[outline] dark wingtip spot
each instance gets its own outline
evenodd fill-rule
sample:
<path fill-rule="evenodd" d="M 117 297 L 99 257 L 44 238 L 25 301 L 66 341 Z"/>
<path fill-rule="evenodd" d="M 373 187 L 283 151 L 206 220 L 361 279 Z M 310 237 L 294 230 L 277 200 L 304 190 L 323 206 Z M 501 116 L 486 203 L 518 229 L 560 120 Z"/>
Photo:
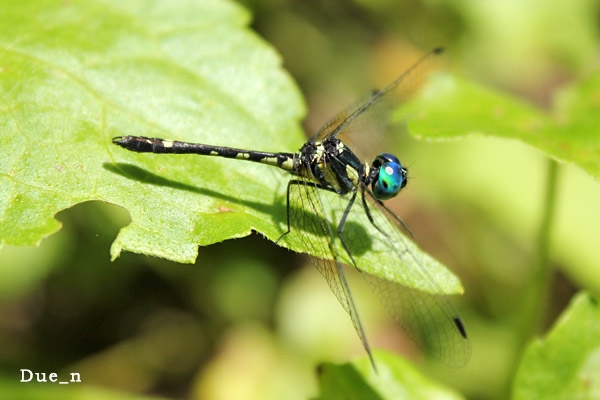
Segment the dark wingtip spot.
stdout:
<path fill-rule="evenodd" d="M 467 335 L 466 330 L 463 324 L 461 319 L 457 317 L 453 318 L 453 320 L 454 322 L 456 327 L 463 338 L 467 339 Z"/>

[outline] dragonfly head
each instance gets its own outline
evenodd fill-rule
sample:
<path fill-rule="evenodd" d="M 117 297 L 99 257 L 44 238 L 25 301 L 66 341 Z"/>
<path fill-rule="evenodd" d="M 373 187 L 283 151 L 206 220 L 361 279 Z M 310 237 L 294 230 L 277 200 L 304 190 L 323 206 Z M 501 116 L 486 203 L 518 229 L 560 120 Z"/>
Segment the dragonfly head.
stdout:
<path fill-rule="evenodd" d="M 391 154 L 386 153 L 382 153 L 372 162 L 372 171 L 376 172 L 373 177 L 371 185 L 374 197 L 379 200 L 387 200 L 397 195 L 400 190 L 406 186 L 407 182 L 407 169 L 403 167 L 397 157 Z"/>

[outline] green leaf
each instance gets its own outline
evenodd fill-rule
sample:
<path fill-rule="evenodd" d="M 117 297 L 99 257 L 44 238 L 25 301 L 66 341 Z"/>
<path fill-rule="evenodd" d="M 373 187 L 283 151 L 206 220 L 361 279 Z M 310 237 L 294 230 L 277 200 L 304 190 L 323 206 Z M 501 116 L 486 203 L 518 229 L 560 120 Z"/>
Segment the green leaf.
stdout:
<path fill-rule="evenodd" d="M 304 139 L 297 123 L 303 112 L 302 100 L 290 77 L 280 67 L 281 61 L 274 51 L 247 28 L 248 13 L 229 2 L 157 2 L 79 1 L 64 3 L 38 1 L 5 3 L 0 18 L 1 143 L 5 155 L 0 161 L 1 241 L 16 245 L 32 245 L 61 228 L 53 215 L 82 201 L 100 200 L 127 207 L 133 222 L 121 231 L 111 251 L 115 257 L 123 249 L 189 262 L 196 258 L 197 246 L 249 234 L 254 227 L 275 237 L 271 211 L 273 203 L 279 204 L 272 188 L 285 187 L 285 175 L 259 165 L 234 166 L 221 160 L 135 155 L 110 144 L 113 135 L 138 134 L 278 150 L 298 148 Z"/>
<path fill-rule="evenodd" d="M 374 352 L 377 362 L 377 371 L 374 371 L 368 359 L 364 358 L 351 364 L 336 365 L 327 363 L 322 365 L 319 370 L 320 395 L 317 400 L 359 399 L 370 400 L 415 399 L 461 399 L 459 395 L 448 388 L 430 380 L 413 366 L 398 356 L 382 351 Z"/>
<path fill-rule="evenodd" d="M 0 232 L 3 244 L 32 245 L 61 228 L 53 215 L 82 201 L 98 200 L 123 206 L 130 212 L 132 223 L 121 230 L 110 251 L 114 259 L 124 250 L 158 256 L 181 262 L 194 262 L 198 246 L 249 235 L 254 229 L 274 241 L 287 229 L 285 192 L 289 174 L 264 165 L 192 155 L 176 156 L 131 153 L 111 144 L 112 136 L 143 135 L 268 151 L 297 151 L 305 140 L 298 123 L 304 111 L 300 95 L 289 76 L 280 68 L 280 60 L 273 50 L 246 28 L 250 18 L 241 8 L 226 2 L 126 2 L 97 0 L 62 3 L 37 1 L 28 5 L 11 3 L 0 17 L 2 112 L 0 144 L 7 155 L 0 160 L 2 222 Z M 421 279 L 397 272 L 398 265 L 380 266 L 390 243 L 374 250 L 365 249 L 356 255 L 359 266 L 374 266 L 368 271 L 419 289 Z M 462 293 L 459 281 L 435 260 L 423 254 L 411 243 L 411 251 L 443 285 L 438 291 L 445 293 Z M 304 232 L 294 232 L 279 243 L 300 252 L 310 252 L 299 237 Z M 379 235 L 363 217 L 358 228 L 367 238 Z M 314 240 L 328 241 L 317 234 Z M 328 258 L 329 254 L 312 254 Z"/>
<path fill-rule="evenodd" d="M 514 400 L 535 398 L 546 399 L 591 399 L 600 397 L 600 307 L 595 299 L 585 293 L 580 293 L 572 301 L 545 339 L 532 343 L 526 352 L 518 371 L 514 384 Z"/>
<path fill-rule="evenodd" d="M 600 73 L 596 72 L 584 81 L 574 83 L 558 92 L 555 97 L 555 107 L 549 114 L 519 99 L 492 90 L 459 77 L 452 77 L 448 75 L 439 75 L 433 79 L 430 85 L 424 93 L 404 111 L 415 115 L 409 125 L 412 132 L 418 133 L 418 137 L 434 140 L 463 137 L 474 134 L 480 134 L 520 140 L 536 148 L 558 160 L 574 163 L 596 178 L 600 178 L 600 137 L 597 117 L 600 112 Z"/>

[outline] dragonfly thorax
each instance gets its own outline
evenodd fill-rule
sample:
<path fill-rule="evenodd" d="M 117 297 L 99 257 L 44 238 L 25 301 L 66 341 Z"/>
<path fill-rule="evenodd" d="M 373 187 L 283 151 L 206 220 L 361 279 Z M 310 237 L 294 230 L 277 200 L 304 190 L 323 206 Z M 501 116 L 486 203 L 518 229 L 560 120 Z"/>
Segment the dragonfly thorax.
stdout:
<path fill-rule="evenodd" d="M 334 137 L 329 137 L 322 141 L 310 141 L 303 146 L 300 151 L 295 157 L 295 174 L 309 179 L 323 188 L 332 190 L 339 194 L 344 194 L 352 191 L 362 183 L 366 177 L 366 173 L 369 169 L 367 165 L 362 164 L 356 155 L 338 139 Z"/>

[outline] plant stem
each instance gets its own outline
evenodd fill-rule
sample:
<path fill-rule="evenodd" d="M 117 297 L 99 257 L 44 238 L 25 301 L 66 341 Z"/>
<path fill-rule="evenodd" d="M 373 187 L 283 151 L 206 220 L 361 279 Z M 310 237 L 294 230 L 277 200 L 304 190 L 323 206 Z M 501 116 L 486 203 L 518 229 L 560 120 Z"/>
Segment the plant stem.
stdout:
<path fill-rule="evenodd" d="M 551 273 L 549 262 L 550 236 L 555 214 L 558 182 L 559 176 L 559 164 L 554 160 L 548 158 L 547 165 L 547 169 L 546 184 L 543 201 L 543 207 L 539 229 L 536 244 L 536 256 L 530 281 L 529 287 L 525 295 L 524 303 L 525 307 L 523 311 L 524 323 L 520 342 L 521 346 L 525 346 L 526 342 L 539 331 L 543 321 L 544 309 L 549 292 Z"/>
<path fill-rule="evenodd" d="M 524 294 L 518 324 L 519 328 L 516 339 L 516 345 L 517 363 L 513 369 L 507 381 L 506 394 L 508 396 L 518 368 L 518 361 L 523 355 L 526 345 L 539 330 L 543 322 L 544 306 L 549 295 L 549 289 L 551 272 L 549 262 L 550 235 L 555 212 L 559 173 L 559 164 L 555 161 L 548 158 L 545 190 L 543 196 L 543 208 L 536 243 L 536 251 L 530 281 Z"/>

